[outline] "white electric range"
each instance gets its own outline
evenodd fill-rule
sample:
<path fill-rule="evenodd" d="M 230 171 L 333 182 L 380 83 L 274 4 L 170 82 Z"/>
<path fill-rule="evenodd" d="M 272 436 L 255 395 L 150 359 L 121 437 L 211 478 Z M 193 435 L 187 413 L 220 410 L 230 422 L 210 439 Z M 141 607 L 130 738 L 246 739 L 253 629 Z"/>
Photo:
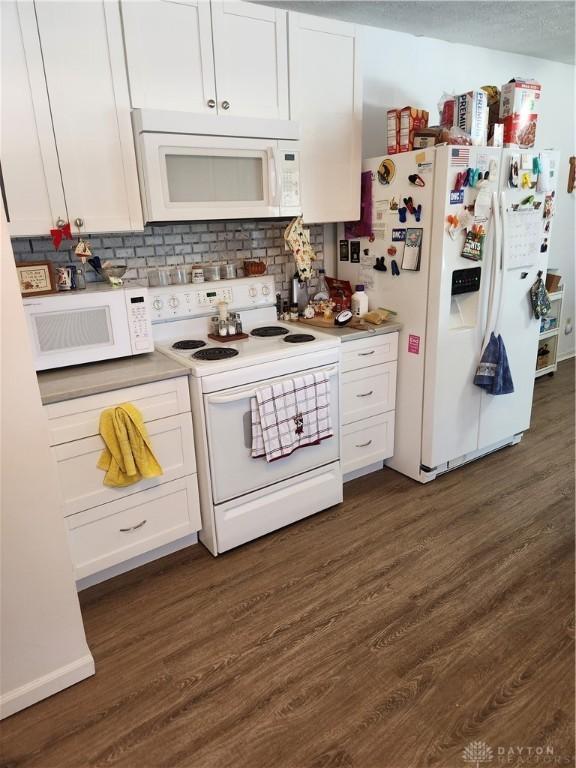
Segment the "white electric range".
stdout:
<path fill-rule="evenodd" d="M 199 538 L 214 555 L 235 547 L 342 501 L 342 480 L 340 464 L 339 385 L 340 340 L 313 328 L 277 321 L 273 277 L 257 277 L 151 289 L 153 336 L 157 350 L 190 367 L 190 385 L 203 525 Z M 324 370 L 330 378 L 330 409 L 334 436 L 273 462 L 251 458 L 251 400 L 258 386 L 291 378 L 298 373 Z M 230 311 L 239 312 L 247 339 L 227 342 L 216 341 L 208 338 L 217 303 L 226 300 Z"/>

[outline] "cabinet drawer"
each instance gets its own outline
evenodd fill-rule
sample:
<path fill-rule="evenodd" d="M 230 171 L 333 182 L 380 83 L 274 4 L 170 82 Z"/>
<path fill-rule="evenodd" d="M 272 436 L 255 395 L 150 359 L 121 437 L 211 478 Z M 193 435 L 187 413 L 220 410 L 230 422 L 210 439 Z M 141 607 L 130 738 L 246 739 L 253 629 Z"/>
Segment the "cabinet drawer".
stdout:
<path fill-rule="evenodd" d="M 196 468 L 191 414 L 187 413 L 151 422 L 147 426 L 154 452 L 165 473 L 160 477 L 143 480 L 130 486 L 119 488 L 108 487 L 103 484 L 105 473 L 96 466 L 104 445 L 102 438 L 98 435 L 58 446 L 52 449 L 56 460 L 61 492 L 64 517 L 138 492 L 195 472 Z"/>
<path fill-rule="evenodd" d="M 369 337 L 351 342 L 347 342 L 343 345 L 342 352 L 342 371 L 345 372 L 380 364 L 396 360 L 398 356 L 398 332 Z"/>
<path fill-rule="evenodd" d="M 378 461 L 386 459 L 393 455 L 395 411 L 389 411 L 388 413 L 362 420 L 345 426 L 342 431 L 342 471 L 345 473 L 362 468 Z"/>
<path fill-rule="evenodd" d="M 199 530 L 201 523 L 196 475 L 191 475 L 75 515 L 67 518 L 68 537 L 77 580 Z"/>
<path fill-rule="evenodd" d="M 146 422 L 190 411 L 190 399 L 187 375 L 132 387 L 119 389 L 98 394 L 52 404 L 45 406 L 49 426 L 50 442 L 52 446 L 98 434 L 100 414 L 105 409 L 126 402 L 131 402 L 139 409 Z"/>
<path fill-rule="evenodd" d="M 350 371 L 342 374 L 341 379 L 342 383 L 343 423 L 346 424 L 395 409 L 396 371 L 396 361 L 356 371 Z"/>

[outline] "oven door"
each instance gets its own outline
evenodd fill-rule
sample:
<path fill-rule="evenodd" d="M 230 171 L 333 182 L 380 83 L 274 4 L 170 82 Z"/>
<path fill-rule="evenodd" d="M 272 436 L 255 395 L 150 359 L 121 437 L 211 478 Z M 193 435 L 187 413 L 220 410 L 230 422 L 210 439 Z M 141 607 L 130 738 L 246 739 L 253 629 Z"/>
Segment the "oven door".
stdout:
<path fill-rule="evenodd" d="M 141 133 L 139 161 L 145 196 L 146 221 L 197 220 L 230 218 L 277 217 L 280 213 L 278 165 L 278 146 L 275 140 L 155 133 Z"/>
<path fill-rule="evenodd" d="M 334 437 L 325 439 L 318 445 L 304 447 L 287 456 L 269 464 L 265 458 L 251 458 L 251 410 L 250 401 L 260 385 L 256 383 L 248 387 L 240 387 L 204 395 L 204 403 L 207 428 L 213 499 L 216 504 L 226 501 L 338 460 L 340 455 L 339 438 L 339 400 L 338 365 L 312 369 L 306 372 L 326 371 L 330 376 L 330 410 Z M 259 383 L 270 384 L 270 379 Z M 292 376 L 285 376 L 286 381 Z"/>
<path fill-rule="evenodd" d="M 24 304 L 37 372 L 38 371 L 132 355 L 132 348 L 128 325 L 124 291 L 120 290 L 115 293 L 111 291 L 91 292 L 24 299 Z"/>

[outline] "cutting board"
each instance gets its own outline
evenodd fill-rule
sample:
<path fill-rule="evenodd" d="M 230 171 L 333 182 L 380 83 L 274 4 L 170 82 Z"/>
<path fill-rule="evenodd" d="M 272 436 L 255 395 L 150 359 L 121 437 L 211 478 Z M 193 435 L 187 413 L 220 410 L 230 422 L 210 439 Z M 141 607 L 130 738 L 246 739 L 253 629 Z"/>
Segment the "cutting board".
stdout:
<path fill-rule="evenodd" d="M 368 330 L 372 325 L 360 319 L 352 318 L 352 320 L 344 326 L 338 326 L 334 324 L 334 319 L 326 320 L 322 317 L 316 317 L 311 319 L 299 318 L 298 322 L 305 324 L 323 328 L 347 328 L 359 330 Z"/>

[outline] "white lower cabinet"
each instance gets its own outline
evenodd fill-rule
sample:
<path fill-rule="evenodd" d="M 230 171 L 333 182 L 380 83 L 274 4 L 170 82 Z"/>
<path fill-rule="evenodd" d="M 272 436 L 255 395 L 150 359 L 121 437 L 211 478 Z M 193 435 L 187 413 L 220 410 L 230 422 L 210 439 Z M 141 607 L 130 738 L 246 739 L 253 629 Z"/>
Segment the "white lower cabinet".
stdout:
<path fill-rule="evenodd" d="M 178 478 L 196 472 L 191 413 L 185 413 L 151 422 L 146 426 L 156 456 L 163 470 L 163 475 L 154 478 L 144 479 L 135 484 L 120 488 L 103 485 L 104 473 L 97 465 L 103 446 L 102 438 L 98 435 L 60 445 L 53 449 L 57 464 L 64 514 L 66 516 L 118 499 Z"/>
<path fill-rule="evenodd" d="M 351 472 L 392 456 L 394 443 L 394 410 L 385 413 L 345 425 L 342 430 L 342 461 L 344 472 Z"/>
<path fill-rule="evenodd" d="M 345 481 L 351 473 L 362 474 L 362 471 L 381 463 L 393 455 L 394 443 L 395 408 L 398 337 L 397 333 L 379 335 L 344 343 L 342 353 L 342 469 Z"/>
<path fill-rule="evenodd" d="M 195 533 L 202 528 L 200 512 L 192 419 L 187 376 L 130 387 L 44 406 L 51 430 L 52 448 L 60 484 L 63 515 L 66 520 L 73 562 L 77 580 L 82 579 Z M 142 413 L 154 452 L 163 470 L 161 477 L 142 480 L 132 485 L 120 488 L 108 487 L 103 484 L 105 473 L 96 466 L 105 443 L 98 432 L 99 415 L 103 409 L 127 402 L 133 402 Z"/>
<path fill-rule="evenodd" d="M 69 516 L 66 520 L 73 561 L 77 580 L 85 577 L 197 531 L 201 526 L 196 475 L 191 475 L 83 512 Z"/>

